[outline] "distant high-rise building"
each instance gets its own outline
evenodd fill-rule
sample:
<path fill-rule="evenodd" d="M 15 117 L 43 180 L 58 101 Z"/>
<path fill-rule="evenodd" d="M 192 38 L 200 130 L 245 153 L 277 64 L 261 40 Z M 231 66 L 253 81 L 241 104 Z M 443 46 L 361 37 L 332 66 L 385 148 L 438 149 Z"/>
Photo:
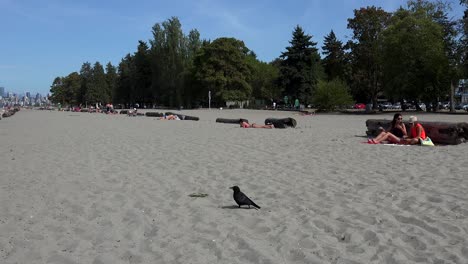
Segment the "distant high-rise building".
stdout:
<path fill-rule="evenodd" d="M 30 92 L 26 92 L 26 96 L 27 98 L 31 98 Z"/>
<path fill-rule="evenodd" d="M 5 88 L 4 87 L 0 87 L 0 97 L 4 97 L 5 95 Z"/>

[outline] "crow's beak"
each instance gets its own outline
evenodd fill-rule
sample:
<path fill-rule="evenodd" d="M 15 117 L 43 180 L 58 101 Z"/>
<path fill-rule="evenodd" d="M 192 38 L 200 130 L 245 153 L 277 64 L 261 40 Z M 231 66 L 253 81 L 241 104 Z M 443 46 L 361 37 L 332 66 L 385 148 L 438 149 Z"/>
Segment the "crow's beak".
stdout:
<path fill-rule="evenodd" d="M 229 187 L 229 189 L 233 189 L 233 187 Z"/>

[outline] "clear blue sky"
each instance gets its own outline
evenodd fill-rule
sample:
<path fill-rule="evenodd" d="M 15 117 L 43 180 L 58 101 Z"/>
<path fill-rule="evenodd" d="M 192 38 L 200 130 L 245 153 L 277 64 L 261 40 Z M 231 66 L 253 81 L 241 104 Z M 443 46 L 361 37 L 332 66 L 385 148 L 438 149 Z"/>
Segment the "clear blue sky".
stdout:
<path fill-rule="evenodd" d="M 0 0 L 0 87 L 5 87 L 6 91 L 40 93 L 47 94 L 55 77 L 65 76 L 74 71 L 79 71 L 85 61 L 93 64 L 97 61 L 104 65 L 110 62 L 116 66 L 125 55 L 136 51 L 138 40 L 148 41 L 152 37 L 151 30 L 152 26 L 174 16 L 178 17 L 186 34 L 194 28 L 200 32 L 201 38 L 213 40 L 220 37 L 233 37 L 244 41 L 247 47 L 255 52 L 260 60 L 269 62 L 280 55 L 289 44 L 294 26 L 300 25 L 306 33 L 313 36 L 313 40 L 321 47 L 324 37 L 333 29 L 340 40 L 345 41 L 351 37 L 351 32 L 347 28 L 347 19 L 353 17 L 353 9 L 372 5 L 381 7 L 387 11 L 393 11 L 401 5 L 406 6 L 406 0 L 302 0 L 280 1 L 257 0 L 253 1 L 180 0 L 164 1 L 146 0 L 138 1 L 118 0 L 112 1 L 78 0 Z M 463 12 L 458 0 L 448 0 L 452 3 L 454 17 L 460 18 Z"/>

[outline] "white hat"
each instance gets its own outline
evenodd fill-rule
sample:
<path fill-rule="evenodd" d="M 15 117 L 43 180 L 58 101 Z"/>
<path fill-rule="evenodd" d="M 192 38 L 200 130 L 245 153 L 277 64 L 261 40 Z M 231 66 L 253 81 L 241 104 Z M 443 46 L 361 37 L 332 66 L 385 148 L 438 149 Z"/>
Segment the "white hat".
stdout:
<path fill-rule="evenodd" d="M 415 116 L 410 116 L 409 119 L 409 123 L 412 123 L 417 122 L 417 117 Z"/>

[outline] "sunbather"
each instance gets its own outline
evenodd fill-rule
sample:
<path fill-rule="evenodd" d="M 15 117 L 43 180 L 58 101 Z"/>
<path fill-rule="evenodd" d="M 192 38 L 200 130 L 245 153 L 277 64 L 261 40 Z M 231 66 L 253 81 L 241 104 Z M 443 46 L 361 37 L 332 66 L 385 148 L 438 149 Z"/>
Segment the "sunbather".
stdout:
<path fill-rule="evenodd" d="M 243 120 L 240 123 L 240 127 L 245 128 L 266 128 L 270 129 L 275 127 L 271 124 L 264 125 L 260 125 L 255 123 L 250 124 L 247 122 Z"/>

